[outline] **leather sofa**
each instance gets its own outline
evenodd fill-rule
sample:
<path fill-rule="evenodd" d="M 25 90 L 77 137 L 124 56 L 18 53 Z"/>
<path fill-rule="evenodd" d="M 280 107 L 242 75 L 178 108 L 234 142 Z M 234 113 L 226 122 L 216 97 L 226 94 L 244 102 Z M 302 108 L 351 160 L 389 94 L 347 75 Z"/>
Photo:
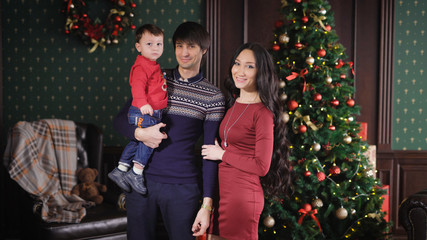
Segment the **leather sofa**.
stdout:
<path fill-rule="evenodd" d="M 75 224 L 69 223 L 47 223 L 43 221 L 37 213 L 38 209 L 30 195 L 25 191 L 5 173 L 4 180 L 3 204 L 5 209 L 2 214 L 4 218 L 2 222 L 5 237 L 17 239 L 115 239 L 126 239 L 126 224 L 127 226 L 126 212 L 124 209 L 124 195 L 120 193 L 111 181 L 105 183 L 106 176 L 108 173 L 102 158 L 103 144 L 103 134 L 99 128 L 92 124 L 76 123 L 76 129 L 78 156 L 78 167 L 89 167 L 98 169 L 99 173 L 97 181 L 107 185 L 107 191 L 104 195 L 104 199 L 103 203 L 94 207 L 87 209 L 87 214 L 80 223 Z M 6 172 L 4 168 L 2 171 Z"/>
<path fill-rule="evenodd" d="M 408 240 L 427 240 L 427 189 L 425 189 L 409 196 L 409 197 L 403 200 L 399 208 L 399 220 L 402 225 L 407 232 Z"/>

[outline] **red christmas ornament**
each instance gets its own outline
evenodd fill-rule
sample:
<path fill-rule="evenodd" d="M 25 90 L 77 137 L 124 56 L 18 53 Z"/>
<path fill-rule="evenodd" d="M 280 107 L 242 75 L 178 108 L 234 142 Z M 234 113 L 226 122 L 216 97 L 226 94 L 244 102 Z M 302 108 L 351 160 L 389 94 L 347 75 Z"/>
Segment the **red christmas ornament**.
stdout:
<path fill-rule="evenodd" d="M 332 106 L 336 106 L 335 107 L 339 105 L 339 101 L 336 99 L 332 99 L 334 100 L 330 100 L 332 101 L 330 102 Z"/>
<path fill-rule="evenodd" d="M 294 100 L 290 100 L 287 104 L 289 110 L 293 111 L 294 110 L 297 108 L 298 108 L 298 103 Z"/>
<path fill-rule="evenodd" d="M 316 101 L 320 101 L 322 99 L 322 95 L 319 93 L 315 93 L 313 97 L 313 100 Z"/>
<path fill-rule="evenodd" d="M 281 27 L 284 23 L 283 21 L 279 20 L 278 19 L 275 23 L 275 27 L 277 28 Z"/>
<path fill-rule="evenodd" d="M 332 166 L 329 170 L 330 174 L 335 175 L 339 175 L 340 173 L 340 168 L 337 166 Z"/>
<path fill-rule="evenodd" d="M 303 44 L 299 42 L 298 41 L 295 45 L 296 48 L 299 49 L 303 47 Z"/>
<path fill-rule="evenodd" d="M 135 25 L 131 25 L 131 29 L 133 30 L 137 28 L 136 27 Z"/>
<path fill-rule="evenodd" d="M 301 19 L 301 20 L 303 23 L 307 23 L 309 20 L 307 16 L 303 16 Z"/>
<path fill-rule="evenodd" d="M 274 44 L 272 48 L 274 51 L 279 51 L 280 50 L 280 46 L 278 44 Z"/>
<path fill-rule="evenodd" d="M 318 172 L 316 175 L 318 179 L 319 182 L 323 181 L 324 179 L 325 181 L 325 177 L 326 177 L 324 173 L 322 172 Z"/>
<path fill-rule="evenodd" d="M 131 3 L 131 7 L 134 8 L 136 7 L 136 4 L 135 3 Z"/>
<path fill-rule="evenodd" d="M 299 132 L 301 133 L 305 133 L 307 131 L 307 127 L 304 125 L 300 125 L 298 129 Z"/>
<path fill-rule="evenodd" d="M 330 25 L 326 25 L 325 28 L 328 32 L 331 31 L 331 26 Z"/>
<path fill-rule="evenodd" d="M 340 77 L 341 79 L 345 79 L 346 77 L 346 75 L 345 74 L 341 74 Z"/>
<path fill-rule="evenodd" d="M 326 50 L 322 49 L 320 49 L 317 51 L 317 55 L 320 57 L 324 57 L 326 54 Z"/>
<path fill-rule="evenodd" d="M 116 16 L 115 19 L 115 21 L 120 22 L 121 21 L 121 17 L 120 16 Z"/>
<path fill-rule="evenodd" d="M 330 129 L 328 130 L 335 131 L 335 126 L 331 125 L 328 127 Z"/>
<path fill-rule="evenodd" d="M 346 102 L 347 106 L 352 107 L 355 105 L 355 101 L 352 99 L 348 99 Z"/>
<path fill-rule="evenodd" d="M 304 177 L 305 176 L 307 177 L 311 175 L 311 172 L 309 171 L 305 171 L 304 173 Z"/>
<path fill-rule="evenodd" d="M 306 203 L 303 205 L 303 209 L 307 212 L 311 211 L 312 209 L 311 205 L 307 203 Z"/>

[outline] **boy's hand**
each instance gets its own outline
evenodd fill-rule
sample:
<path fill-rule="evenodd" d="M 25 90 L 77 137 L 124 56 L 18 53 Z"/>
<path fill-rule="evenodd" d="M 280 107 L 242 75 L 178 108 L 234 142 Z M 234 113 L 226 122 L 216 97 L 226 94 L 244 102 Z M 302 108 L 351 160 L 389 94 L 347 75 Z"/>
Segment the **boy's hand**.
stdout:
<path fill-rule="evenodd" d="M 143 115 L 145 114 L 149 114 L 151 117 L 153 114 L 153 110 L 150 104 L 147 104 L 145 105 L 140 108 L 140 110 Z"/>

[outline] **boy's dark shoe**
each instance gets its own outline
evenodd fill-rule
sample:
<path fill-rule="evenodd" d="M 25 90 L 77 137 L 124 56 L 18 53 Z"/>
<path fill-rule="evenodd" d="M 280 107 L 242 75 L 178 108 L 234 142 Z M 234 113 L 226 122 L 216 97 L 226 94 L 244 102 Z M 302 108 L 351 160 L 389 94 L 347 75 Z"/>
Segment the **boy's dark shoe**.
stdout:
<path fill-rule="evenodd" d="M 127 192 L 131 192 L 129 191 L 131 190 L 129 185 L 126 181 L 125 178 L 126 172 L 124 172 L 120 170 L 116 167 L 115 169 L 108 174 L 108 177 L 117 185 L 122 189 Z M 129 170 L 128 172 L 130 172 Z"/>
<path fill-rule="evenodd" d="M 143 175 L 136 174 L 133 170 L 129 170 L 125 175 L 125 177 L 124 177 L 127 183 L 131 186 L 133 190 L 143 195 L 144 195 L 147 193 L 147 189 L 145 186 L 145 181 Z"/>

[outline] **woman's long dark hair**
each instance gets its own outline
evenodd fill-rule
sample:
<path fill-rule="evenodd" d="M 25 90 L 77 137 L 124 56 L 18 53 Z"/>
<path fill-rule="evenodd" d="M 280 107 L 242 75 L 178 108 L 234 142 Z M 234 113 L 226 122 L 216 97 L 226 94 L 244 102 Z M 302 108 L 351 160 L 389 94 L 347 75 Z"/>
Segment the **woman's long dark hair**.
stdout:
<path fill-rule="evenodd" d="M 280 100 L 279 93 L 279 80 L 277 76 L 272 58 L 268 51 L 258 43 L 245 43 L 235 53 L 232 59 L 229 70 L 229 75 L 224 84 L 227 90 L 227 106 L 231 107 L 240 94 L 240 90 L 236 87 L 232 78 L 231 71 L 235 61 L 239 54 L 246 49 L 252 50 L 255 57 L 257 73 L 256 80 L 257 88 L 261 101 L 267 109 L 273 113 L 274 119 L 274 145 L 271 165 L 268 174 L 260 179 L 266 196 L 276 196 L 278 197 L 286 195 L 291 182 L 290 177 L 289 150 L 289 144 L 287 140 L 287 128 L 286 124 L 283 120 L 283 105 Z"/>

